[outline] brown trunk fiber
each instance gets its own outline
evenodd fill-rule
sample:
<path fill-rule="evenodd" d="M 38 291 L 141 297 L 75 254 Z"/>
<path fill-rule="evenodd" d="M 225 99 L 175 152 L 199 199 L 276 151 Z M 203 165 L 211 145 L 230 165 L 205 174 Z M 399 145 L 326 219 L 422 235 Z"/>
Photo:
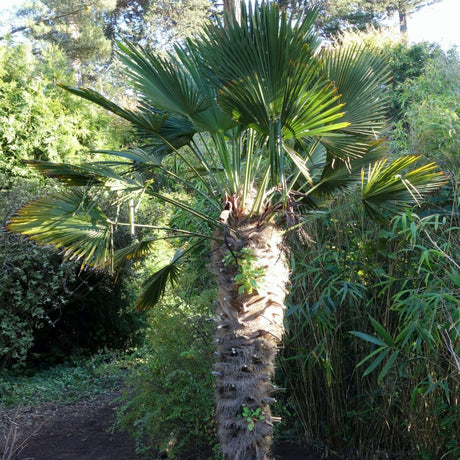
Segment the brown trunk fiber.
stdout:
<path fill-rule="evenodd" d="M 213 372 L 216 377 L 216 417 L 220 444 L 226 458 L 233 460 L 259 460 L 268 458 L 273 432 L 273 420 L 269 405 L 273 401 L 272 394 L 275 388 L 271 382 L 274 372 L 274 362 L 284 330 L 284 301 L 289 274 L 286 258 L 282 246 L 281 230 L 270 224 L 259 225 L 255 220 L 237 224 L 238 231 L 230 236 L 225 232 L 217 236 L 225 237 L 226 244 L 213 249 L 211 268 L 217 278 L 219 285 L 218 307 L 217 314 L 216 353 L 218 359 Z M 263 273 L 257 281 L 257 288 L 250 293 L 238 291 L 240 285 L 233 279 L 242 270 L 241 265 L 227 262 L 229 258 L 237 257 L 243 247 L 251 252 L 255 267 L 263 269 Z"/>

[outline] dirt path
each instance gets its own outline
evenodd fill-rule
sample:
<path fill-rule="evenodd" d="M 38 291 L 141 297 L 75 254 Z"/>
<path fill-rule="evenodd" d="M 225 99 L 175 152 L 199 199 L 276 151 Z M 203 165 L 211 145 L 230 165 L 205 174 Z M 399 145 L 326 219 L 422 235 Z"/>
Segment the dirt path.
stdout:
<path fill-rule="evenodd" d="M 109 434 L 114 418 L 112 402 L 115 395 L 104 396 L 100 395 L 92 400 L 69 406 L 60 407 L 49 404 L 38 408 L 29 408 L 18 411 L 9 411 L 0 416 L 0 457 L 5 448 L 5 440 L 10 433 L 9 446 L 16 427 L 16 440 L 13 444 L 17 454 L 11 459 L 18 460 L 123 460 L 136 459 L 134 444 L 133 440 L 123 433 Z"/>
<path fill-rule="evenodd" d="M 123 433 L 110 434 L 114 419 L 114 411 L 112 403 L 115 395 L 99 396 L 92 400 L 69 406 L 57 406 L 49 404 L 38 408 L 27 408 L 17 411 L 12 410 L 0 413 L 0 459 L 25 460 L 136 460 L 134 441 Z M 274 453 L 277 460 L 320 460 L 326 458 L 320 456 L 312 449 L 303 447 L 290 443 L 285 443 L 275 447 Z M 14 446 L 15 455 L 10 457 L 1 455 L 5 452 L 5 440 L 10 436 L 7 445 Z M 12 443 L 12 436 L 16 437 Z"/>

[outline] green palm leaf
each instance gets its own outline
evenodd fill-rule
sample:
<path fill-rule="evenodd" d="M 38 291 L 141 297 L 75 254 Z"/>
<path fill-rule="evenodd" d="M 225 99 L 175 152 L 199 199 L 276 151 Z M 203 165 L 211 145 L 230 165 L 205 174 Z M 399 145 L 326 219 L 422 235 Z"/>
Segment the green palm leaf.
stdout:
<path fill-rule="evenodd" d="M 362 170 L 362 201 L 365 209 L 371 217 L 380 220 L 385 218 L 390 213 L 396 213 L 412 205 L 419 204 L 424 194 L 428 193 L 440 188 L 446 181 L 445 177 L 439 170 L 435 163 L 431 163 L 410 171 L 407 168 L 420 158 L 416 156 L 405 156 L 391 162 L 387 159 L 383 159 Z"/>
<path fill-rule="evenodd" d="M 85 88 L 77 88 L 60 84 L 60 86 L 73 94 L 93 102 L 130 122 L 137 132 L 139 138 L 147 144 L 153 144 L 157 146 L 159 150 L 170 150 L 164 142 L 178 148 L 188 144 L 195 133 L 196 129 L 190 121 L 183 117 L 165 113 L 161 110 L 145 104 L 140 106 L 139 110 L 135 111 L 124 109 L 93 90 Z"/>
<path fill-rule="evenodd" d="M 192 55 L 179 48 L 175 49 L 175 54 L 170 54 L 166 59 L 128 43 L 118 44 L 121 52 L 120 57 L 128 69 L 128 73 L 134 86 L 139 92 L 144 107 L 154 107 L 164 112 L 175 114 L 193 122 L 195 130 L 220 131 L 225 131 L 231 128 L 236 124 L 216 105 L 216 88 L 210 84 L 202 68 Z"/>
<path fill-rule="evenodd" d="M 10 221 L 7 227 L 11 231 L 23 234 L 42 245 L 49 245 L 62 250 L 65 259 L 71 260 L 76 259 L 81 261 L 82 267 L 86 265 L 101 269 L 106 268 L 111 268 L 112 254 L 112 226 L 108 218 L 94 200 L 90 200 L 85 190 L 79 189 L 65 192 L 33 201 L 21 208 Z"/>
<path fill-rule="evenodd" d="M 119 55 L 122 61 L 127 67 L 127 72 L 134 86 L 138 91 L 142 101 L 152 107 L 160 108 L 166 112 L 179 114 L 187 117 L 207 109 L 212 104 L 212 100 L 207 96 L 190 76 L 184 63 L 177 63 L 177 56 L 169 55 L 167 59 L 129 43 L 117 43 L 120 51 Z"/>
<path fill-rule="evenodd" d="M 96 163 L 84 163 L 77 165 L 32 160 L 27 162 L 32 167 L 37 170 L 43 175 L 47 177 L 53 178 L 68 186 L 104 186 L 109 189 L 115 190 L 119 189 L 128 190 L 142 189 L 143 184 L 111 167 L 114 163 L 110 162 L 106 164 L 102 162 Z M 130 167 L 131 163 L 125 162 L 121 164 L 126 167 Z M 120 166 L 120 162 L 115 165 Z"/>
<path fill-rule="evenodd" d="M 285 13 L 276 8 L 263 5 L 248 12 L 243 6 L 243 17 L 240 26 L 235 20 L 224 32 L 210 26 L 200 38 L 199 50 L 208 62 L 220 87 L 219 104 L 228 114 L 242 124 L 253 127 L 268 136 L 273 122 L 279 120 L 284 138 L 299 137 L 303 135 L 317 135 L 346 125 L 341 123 L 336 125 L 331 123 L 341 117 L 340 104 L 335 104 L 337 94 L 335 89 L 324 76 L 319 61 L 314 57 L 318 42 L 313 32 L 313 24 L 317 13 L 310 11 L 301 21 L 292 26 Z"/>
<path fill-rule="evenodd" d="M 141 311 L 149 309 L 156 305 L 165 292 L 168 282 L 169 281 L 173 286 L 177 283 L 181 270 L 179 263 L 180 263 L 182 258 L 186 253 L 183 249 L 178 249 L 169 263 L 154 273 L 143 283 L 143 291 L 137 302 L 137 309 Z"/>
<path fill-rule="evenodd" d="M 324 51 L 325 70 L 327 75 L 336 85 L 340 94 L 340 101 L 345 104 L 343 121 L 349 122 L 348 126 L 341 131 L 364 136 L 373 139 L 380 134 L 385 125 L 386 116 L 389 102 L 388 93 L 388 86 L 391 80 L 391 75 L 387 64 L 384 58 L 380 56 L 376 52 L 357 45 L 343 47 L 336 47 L 330 50 Z"/>

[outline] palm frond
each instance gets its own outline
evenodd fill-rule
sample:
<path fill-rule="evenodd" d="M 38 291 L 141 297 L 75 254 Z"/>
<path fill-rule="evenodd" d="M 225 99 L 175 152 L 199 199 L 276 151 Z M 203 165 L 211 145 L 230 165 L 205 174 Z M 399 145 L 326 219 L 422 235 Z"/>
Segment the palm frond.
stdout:
<path fill-rule="evenodd" d="M 362 202 L 367 213 L 374 219 L 382 219 L 391 213 L 395 213 L 414 205 L 419 205 L 424 195 L 438 189 L 446 182 L 446 178 L 435 163 L 429 163 L 408 172 L 408 167 L 418 160 L 418 156 L 405 156 L 391 162 L 387 159 L 380 160 L 367 168 L 363 168 L 361 178 Z"/>
<path fill-rule="evenodd" d="M 119 56 L 127 68 L 127 72 L 133 84 L 143 101 L 149 105 L 168 112 L 182 115 L 187 117 L 207 109 L 212 103 L 205 93 L 204 95 L 187 72 L 187 67 L 176 62 L 177 57 L 170 55 L 166 58 L 130 43 L 117 43 L 120 50 Z"/>
<path fill-rule="evenodd" d="M 313 186 L 306 192 L 312 196 L 325 197 L 331 197 L 339 193 L 356 193 L 356 188 L 361 184 L 361 175 L 362 169 L 367 167 L 375 162 L 387 157 L 388 154 L 386 144 L 382 141 L 376 141 L 372 146 L 367 145 L 365 151 L 363 145 L 363 155 L 359 157 L 350 159 L 346 161 L 335 159 L 326 158 L 325 164 L 317 170 L 316 180 Z M 324 162 L 324 157 L 320 158 Z"/>
<path fill-rule="evenodd" d="M 33 201 L 21 208 L 10 221 L 7 228 L 12 231 L 22 234 L 42 245 L 50 245 L 57 249 L 62 250 L 65 259 L 81 261 L 82 266 L 87 265 L 100 269 L 111 268 L 113 247 L 112 234 L 112 226 L 109 219 L 95 201 L 88 198 L 85 190 L 74 190 L 65 192 Z"/>
<path fill-rule="evenodd" d="M 142 188 L 143 184 L 140 183 L 135 179 L 119 172 L 108 163 L 84 163 L 76 165 L 43 161 L 30 160 L 26 163 L 38 171 L 43 175 L 55 179 L 68 186 L 103 186 L 109 189 L 116 190 L 124 189 L 125 190 L 132 190 Z M 130 163 L 125 162 L 122 166 L 129 167 Z"/>
<path fill-rule="evenodd" d="M 300 137 L 304 135 L 317 135 L 346 125 L 332 123 L 341 117 L 340 104 L 334 104 L 338 96 L 335 89 L 324 76 L 319 62 L 315 57 L 317 42 L 312 29 L 316 13 L 311 11 L 296 24 L 292 24 L 286 14 L 275 7 L 269 7 L 265 4 L 249 11 L 243 6 L 243 17 L 241 25 L 234 21 L 223 31 L 210 26 L 200 38 L 199 50 L 204 56 L 220 87 L 218 104 L 233 118 L 244 125 L 253 127 L 268 136 L 270 132 L 270 124 L 275 120 L 281 120 L 282 130 L 284 137 Z"/>
<path fill-rule="evenodd" d="M 143 291 L 137 302 L 137 309 L 141 311 L 150 309 L 156 305 L 165 292 L 168 282 L 168 281 L 174 286 L 178 280 L 181 272 L 180 263 L 182 258 L 186 253 L 186 251 L 179 249 L 174 255 L 170 262 L 154 273 L 143 283 Z"/>
<path fill-rule="evenodd" d="M 165 58 L 129 43 L 119 43 L 121 59 L 127 67 L 133 85 L 137 90 L 145 107 L 153 107 L 164 112 L 175 114 L 193 122 L 195 131 L 225 132 L 235 126 L 235 122 L 223 112 L 216 103 L 216 88 L 210 84 L 203 70 L 193 54 L 176 46 L 175 53 Z"/>
<path fill-rule="evenodd" d="M 93 152 L 106 155 L 123 158 L 129 160 L 130 164 L 139 164 L 145 165 L 150 168 L 154 168 L 161 165 L 161 161 L 155 153 L 146 149 L 136 148 L 133 148 L 122 151 L 108 150 L 97 150 Z M 97 162 L 94 164 L 112 164 L 112 161 L 103 161 L 101 162 Z"/>
<path fill-rule="evenodd" d="M 361 135 L 374 139 L 380 134 L 385 125 L 389 101 L 388 88 L 392 77 L 385 59 L 376 52 L 358 45 L 336 47 L 325 51 L 323 60 L 328 78 L 334 82 L 340 95 L 340 101 L 345 104 L 343 121 L 350 122 L 343 132 Z"/>
<path fill-rule="evenodd" d="M 96 91 L 86 88 L 77 88 L 61 84 L 60 86 L 73 94 L 90 101 L 102 107 L 120 117 L 130 122 L 137 132 L 141 140 L 148 144 L 156 144 L 159 151 L 166 150 L 163 139 L 178 148 L 188 144 L 195 133 L 196 129 L 190 121 L 183 117 L 170 114 L 149 105 L 145 103 L 141 105 L 137 111 L 125 109 L 111 101 Z"/>

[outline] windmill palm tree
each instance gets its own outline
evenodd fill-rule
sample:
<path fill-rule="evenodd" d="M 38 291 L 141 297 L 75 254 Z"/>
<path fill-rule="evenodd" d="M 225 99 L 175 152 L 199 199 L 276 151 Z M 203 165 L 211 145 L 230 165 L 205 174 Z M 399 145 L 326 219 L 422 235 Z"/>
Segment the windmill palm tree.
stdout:
<path fill-rule="evenodd" d="M 334 210 L 334 197 L 348 195 L 350 204 L 361 205 L 372 218 L 381 219 L 419 201 L 422 195 L 440 186 L 444 178 L 433 163 L 412 169 L 415 157 L 400 157 L 390 162 L 385 145 L 386 86 L 390 77 L 384 62 L 374 54 L 359 47 L 322 49 L 314 30 L 315 11 L 309 11 L 296 20 L 273 5 L 264 4 L 249 10 L 242 6 L 241 20 L 208 25 L 195 40 L 189 40 L 164 59 L 132 44 L 120 43 L 120 54 L 139 101 L 136 111 L 122 108 L 90 89 L 66 87 L 69 91 L 91 101 L 129 121 L 136 131 L 138 144 L 129 150 L 105 152 L 113 158 L 109 161 L 76 165 L 33 162 L 43 174 L 59 179 L 68 186 L 58 194 L 36 200 L 19 210 L 8 229 L 63 250 L 65 256 L 98 268 L 112 268 L 124 260 L 146 255 L 161 237 L 189 240 L 193 243 L 181 247 L 170 263 L 146 280 L 144 293 L 138 303 L 139 309 L 155 305 L 169 280 L 177 280 L 180 266 L 195 241 L 208 238 L 212 241 L 209 267 L 218 282 L 216 349 L 217 360 L 213 370 L 216 381 L 216 415 L 220 444 L 226 458 L 238 460 L 268 459 L 275 417 L 270 414 L 273 391 L 274 360 L 284 332 L 283 319 L 290 272 L 287 239 L 314 215 L 326 215 Z M 157 232 L 122 248 L 114 248 L 112 235 L 116 225 L 127 225 L 98 207 L 97 190 L 115 190 L 123 203 L 132 202 L 139 197 L 168 203 L 214 230 L 208 233 L 198 228 L 152 228 Z M 207 204 L 205 212 L 158 186 L 157 178 L 163 175 L 182 186 Z"/>

